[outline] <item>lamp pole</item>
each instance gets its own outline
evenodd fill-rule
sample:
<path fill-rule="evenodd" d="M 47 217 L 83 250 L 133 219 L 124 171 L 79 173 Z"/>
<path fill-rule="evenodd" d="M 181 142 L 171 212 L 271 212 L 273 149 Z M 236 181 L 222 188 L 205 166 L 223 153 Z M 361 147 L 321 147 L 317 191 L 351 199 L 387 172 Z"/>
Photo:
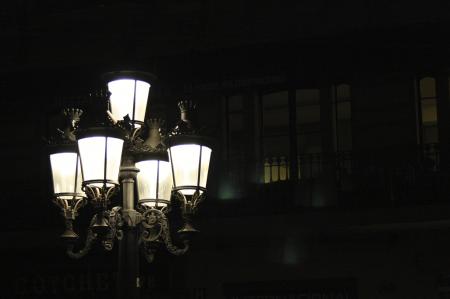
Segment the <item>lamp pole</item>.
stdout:
<path fill-rule="evenodd" d="M 131 157 L 126 156 L 120 169 L 119 178 L 120 178 L 123 192 L 122 199 L 123 203 L 122 213 L 124 221 L 123 233 L 123 237 L 119 244 L 117 287 L 117 299 L 125 298 L 136 299 L 140 299 L 139 284 L 139 257 L 138 236 L 137 225 L 139 221 L 139 214 L 135 209 L 134 186 L 139 169 L 135 167 Z"/>

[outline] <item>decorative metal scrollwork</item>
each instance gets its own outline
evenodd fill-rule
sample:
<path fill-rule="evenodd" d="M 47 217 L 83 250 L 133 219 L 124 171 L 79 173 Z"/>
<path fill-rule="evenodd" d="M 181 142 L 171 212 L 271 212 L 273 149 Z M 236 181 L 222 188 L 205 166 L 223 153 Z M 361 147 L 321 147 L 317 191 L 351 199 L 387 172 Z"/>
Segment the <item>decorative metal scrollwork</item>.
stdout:
<path fill-rule="evenodd" d="M 85 185 L 84 187 L 83 185 L 83 190 L 90 199 L 94 205 L 106 207 L 110 201 L 111 198 L 115 193 L 118 189 L 115 185 L 109 186 L 99 186 Z"/>
<path fill-rule="evenodd" d="M 167 218 L 163 211 L 158 209 L 152 208 L 148 208 L 143 214 L 143 218 L 141 223 L 141 227 L 140 242 L 155 242 L 160 239 L 163 232 L 163 228 L 166 224 L 167 227 Z"/>
<path fill-rule="evenodd" d="M 184 196 L 180 191 L 174 192 L 175 199 L 180 203 L 181 207 L 183 213 L 194 214 L 197 212 L 197 209 L 199 205 L 205 198 L 205 192 L 201 192 L 198 190 L 196 190 L 193 195 L 189 196 Z"/>
<path fill-rule="evenodd" d="M 94 216 L 91 220 L 90 224 L 88 228 L 85 243 L 83 248 L 77 252 L 74 251 L 74 244 L 70 243 L 67 248 L 66 252 L 68 256 L 75 259 L 79 259 L 85 256 L 90 250 L 93 243 L 97 237 L 97 234 L 92 230 L 92 226 L 93 226 L 96 220 L 96 216 Z"/>
<path fill-rule="evenodd" d="M 169 252 L 175 255 L 181 255 L 187 252 L 189 247 L 188 240 L 184 241 L 184 246 L 180 248 L 173 244 L 169 227 L 168 219 L 166 216 L 167 208 L 160 209 L 148 207 L 143 214 L 143 219 L 141 223 L 141 232 L 140 234 L 139 243 L 143 245 L 144 254 L 148 262 L 152 262 L 156 251 L 163 243 Z"/>
<path fill-rule="evenodd" d="M 123 233 L 121 229 L 123 225 L 123 220 L 120 211 L 122 207 L 115 207 L 110 210 L 103 211 L 103 214 L 106 218 L 108 228 L 107 232 L 103 235 L 95 232 L 93 228 L 97 222 L 98 214 L 94 215 L 91 220 L 90 224 L 88 228 L 85 242 L 84 247 L 77 252 L 74 251 L 74 247 L 75 247 L 73 242 L 68 245 L 67 251 L 66 251 L 69 257 L 77 259 L 81 258 L 87 254 L 91 248 L 95 240 L 101 238 L 101 244 L 103 248 L 109 251 L 113 249 L 115 239 L 121 240 L 123 236 Z"/>
<path fill-rule="evenodd" d="M 82 198 L 64 199 L 60 197 L 56 197 L 52 199 L 54 200 L 53 201 L 57 206 L 61 208 L 61 211 L 63 215 L 66 219 L 75 219 L 75 218 L 78 214 L 78 210 L 87 204 L 87 199 L 83 197 Z"/>
<path fill-rule="evenodd" d="M 121 208 L 122 207 L 114 207 L 113 209 L 109 211 L 105 211 L 105 216 L 107 217 L 107 221 L 109 226 L 109 229 L 104 238 L 102 241 L 102 244 L 105 249 L 109 251 L 113 249 L 115 239 L 121 240 L 123 236 L 123 231 L 120 229 L 123 225 L 123 220 L 120 212 Z"/>

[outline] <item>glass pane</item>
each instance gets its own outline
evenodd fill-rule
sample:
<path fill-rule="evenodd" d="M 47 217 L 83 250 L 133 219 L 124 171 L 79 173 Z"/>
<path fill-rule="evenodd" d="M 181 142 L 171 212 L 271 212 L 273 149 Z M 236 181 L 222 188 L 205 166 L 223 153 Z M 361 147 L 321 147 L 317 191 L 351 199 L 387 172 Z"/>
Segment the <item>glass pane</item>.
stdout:
<path fill-rule="evenodd" d="M 173 166 L 175 182 L 175 187 L 186 186 L 197 186 L 200 145 L 189 144 L 187 145 L 180 145 L 174 146 L 170 148 L 170 154 L 171 162 Z M 188 190 L 183 194 L 188 194 L 192 195 L 196 190 Z"/>
<path fill-rule="evenodd" d="M 135 84 L 135 80 L 129 79 L 122 79 L 118 80 L 112 81 L 108 83 L 108 88 L 111 93 L 110 100 L 111 108 L 111 112 L 117 120 L 122 120 L 127 114 L 132 119 L 133 103 L 134 92 Z"/>
<path fill-rule="evenodd" d="M 243 115 L 240 113 L 232 113 L 234 114 L 229 114 L 229 130 L 232 132 L 236 131 L 240 131 L 242 130 L 244 126 L 243 121 Z"/>
<path fill-rule="evenodd" d="M 136 167 L 140 170 L 137 176 L 138 198 L 139 200 L 146 199 L 159 199 L 170 200 L 170 196 L 171 192 L 172 184 L 171 170 L 170 163 L 165 161 L 147 160 L 147 161 L 136 162 Z M 158 196 L 156 196 L 157 182 L 157 177 L 158 161 L 159 163 L 159 177 Z M 155 206 L 155 203 L 146 203 L 146 205 Z M 166 203 L 159 203 L 160 206 L 166 206 Z"/>
<path fill-rule="evenodd" d="M 121 139 L 108 137 L 107 140 L 107 171 L 106 175 L 107 175 L 106 179 L 118 182 L 120 168 L 122 152 L 123 142 Z"/>
<path fill-rule="evenodd" d="M 105 141 L 106 137 L 89 137 L 78 140 L 78 145 L 82 164 L 84 180 L 86 181 L 93 180 L 102 180 L 104 179 Z M 97 186 L 101 186 L 103 184 L 94 184 Z"/>
<path fill-rule="evenodd" d="M 53 180 L 54 194 L 63 193 L 77 193 L 84 197 L 84 192 L 82 192 L 81 187 L 82 180 L 81 177 L 81 173 L 80 162 L 77 153 L 68 152 L 66 153 L 59 153 L 50 155 L 51 168 Z M 74 196 L 60 196 L 61 198 L 66 199 L 72 199 Z M 78 177 L 77 179 L 76 174 Z"/>
<path fill-rule="evenodd" d="M 135 116 L 135 120 L 139 121 L 144 122 L 147 104 L 150 86 L 151 85 L 146 82 L 140 81 L 136 81 L 136 99 Z M 131 118 L 131 113 L 130 116 Z"/>
<path fill-rule="evenodd" d="M 232 96 L 228 98 L 228 110 L 229 112 L 233 112 L 242 111 L 243 109 L 243 96 L 241 95 L 235 95 L 237 96 Z"/>
<path fill-rule="evenodd" d="M 284 181 L 288 179 L 289 175 L 289 168 L 287 164 L 286 158 L 283 155 L 281 158 L 280 156 L 279 167 L 279 179 L 280 181 Z"/>
<path fill-rule="evenodd" d="M 422 124 L 427 125 L 436 124 L 437 122 L 437 110 L 436 99 L 422 99 L 421 103 L 422 117 Z"/>
<path fill-rule="evenodd" d="M 338 120 L 347 120 L 351 119 L 351 103 L 349 102 L 341 102 L 337 103 L 337 116 Z"/>
<path fill-rule="evenodd" d="M 267 183 L 279 181 L 286 181 L 289 177 L 289 169 L 286 157 L 282 156 L 279 157 L 275 156 L 273 157 L 269 157 L 265 159 L 264 166 L 264 182 Z"/>
<path fill-rule="evenodd" d="M 137 177 L 137 182 L 138 198 L 139 200 L 148 199 L 156 199 L 157 179 L 157 174 L 158 160 L 148 160 L 146 161 L 142 161 L 134 163 L 139 170 Z"/>
<path fill-rule="evenodd" d="M 173 182 L 172 178 L 171 167 L 170 163 L 166 161 L 160 161 L 159 170 L 159 185 L 158 198 L 164 199 L 169 201 L 170 200 Z"/>
<path fill-rule="evenodd" d="M 438 129 L 436 125 L 425 125 L 422 127 L 423 133 L 423 143 L 427 144 L 428 143 L 437 143 L 439 142 L 438 133 Z"/>
<path fill-rule="evenodd" d="M 271 167 L 271 182 L 275 182 L 279 181 L 279 163 L 278 165 L 277 161 L 273 161 Z"/>
<path fill-rule="evenodd" d="M 319 153 L 312 153 L 310 154 L 302 154 L 297 157 L 298 159 L 298 178 L 301 179 L 305 179 L 316 178 L 320 176 L 321 170 L 322 169 L 321 156 Z"/>
<path fill-rule="evenodd" d="M 110 100 L 111 106 L 111 113 L 119 120 L 123 119 L 124 116 L 128 115 L 133 120 L 133 104 L 135 93 L 136 92 L 135 120 L 144 121 L 150 85 L 146 82 L 130 79 L 120 79 L 108 83 L 108 87 L 111 94 Z"/>
<path fill-rule="evenodd" d="M 320 99 L 320 90 L 318 89 L 298 89 L 300 90 L 296 90 L 296 98 L 297 106 L 302 106 L 319 105 Z"/>
<path fill-rule="evenodd" d="M 271 181 L 271 166 L 270 159 L 268 158 L 266 158 L 264 164 L 264 183 L 270 183 Z"/>
<path fill-rule="evenodd" d="M 420 94 L 421 98 L 428 97 L 435 98 L 436 96 L 436 86 L 435 79 L 430 77 L 427 77 L 420 80 Z"/>
<path fill-rule="evenodd" d="M 337 131 L 338 137 L 336 141 L 337 143 L 337 147 L 339 151 L 344 151 L 351 150 L 352 148 L 352 139 L 351 122 L 348 120 L 340 120 L 338 123 Z"/>
<path fill-rule="evenodd" d="M 263 110 L 263 124 L 264 134 L 276 134 L 277 132 L 281 132 L 287 134 L 287 130 L 289 122 L 288 97 L 287 91 L 283 91 L 266 95 L 264 95 L 262 100 Z"/>
<path fill-rule="evenodd" d="M 315 131 L 317 132 L 312 132 L 308 134 L 302 134 L 298 135 L 297 139 L 298 149 L 299 153 L 317 153 L 321 152 L 321 136 L 320 132 Z"/>
<path fill-rule="evenodd" d="M 350 90 L 350 85 L 346 84 L 341 84 L 336 87 L 336 97 L 338 102 L 349 101 L 350 101 L 350 95 L 351 97 Z"/>
<path fill-rule="evenodd" d="M 263 140 L 263 148 L 264 156 L 268 158 L 284 156 L 286 157 L 289 156 L 289 137 L 287 136 L 275 136 L 273 137 L 265 137 Z"/>
<path fill-rule="evenodd" d="M 316 89 L 302 89 L 296 91 L 296 123 L 301 124 L 320 123 L 320 90 Z M 303 131 L 300 127 L 299 130 L 301 132 Z"/>
<path fill-rule="evenodd" d="M 202 146 L 201 164 L 200 179 L 200 186 L 206 188 L 209 167 L 211 154 L 212 150 L 209 148 L 205 146 Z"/>
<path fill-rule="evenodd" d="M 118 176 L 120 167 L 122 150 L 123 140 L 117 138 L 105 137 L 89 137 L 78 140 L 78 145 L 83 169 L 84 181 L 95 180 L 104 180 L 105 144 L 107 138 L 107 168 L 106 179 L 114 182 L 118 182 Z M 102 183 L 95 183 L 94 186 L 102 186 Z M 106 184 L 109 186 L 112 184 Z"/>
<path fill-rule="evenodd" d="M 296 123 L 298 124 L 319 123 L 320 123 L 320 106 L 318 105 L 313 105 L 311 106 L 297 106 L 297 114 Z"/>

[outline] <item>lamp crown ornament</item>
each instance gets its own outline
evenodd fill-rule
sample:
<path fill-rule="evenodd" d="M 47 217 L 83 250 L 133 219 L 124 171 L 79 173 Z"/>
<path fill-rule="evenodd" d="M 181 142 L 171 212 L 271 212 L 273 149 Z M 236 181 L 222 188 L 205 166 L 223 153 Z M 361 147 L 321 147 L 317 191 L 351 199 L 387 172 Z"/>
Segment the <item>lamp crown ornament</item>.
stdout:
<path fill-rule="evenodd" d="M 169 136 L 184 135 L 194 135 L 199 133 L 196 124 L 195 118 L 196 106 L 197 106 L 195 102 L 191 100 L 182 100 L 178 102 L 178 106 L 180 111 L 180 119 L 176 125 L 169 134 Z"/>
<path fill-rule="evenodd" d="M 164 119 L 158 118 L 151 118 L 146 121 L 146 123 L 148 127 L 148 131 L 147 136 L 143 143 L 143 144 L 147 146 L 151 149 L 157 150 L 159 148 L 163 147 L 161 136 L 161 128 L 165 123 Z"/>

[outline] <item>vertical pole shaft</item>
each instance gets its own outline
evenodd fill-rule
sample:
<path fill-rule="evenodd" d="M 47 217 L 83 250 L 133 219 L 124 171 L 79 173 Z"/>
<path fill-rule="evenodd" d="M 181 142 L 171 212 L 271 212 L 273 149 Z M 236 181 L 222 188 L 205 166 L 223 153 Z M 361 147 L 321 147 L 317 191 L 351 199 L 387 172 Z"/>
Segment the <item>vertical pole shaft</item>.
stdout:
<path fill-rule="evenodd" d="M 118 299 L 140 299 L 139 278 L 139 259 L 138 240 L 137 231 L 130 227 L 126 227 L 123 232 L 123 238 L 120 242 L 119 249 L 119 261 L 118 265 L 117 288 Z"/>
<path fill-rule="evenodd" d="M 123 210 L 133 210 L 134 208 L 134 179 L 132 178 L 126 178 L 122 180 L 123 198 Z"/>
<path fill-rule="evenodd" d="M 125 166 L 121 167 L 120 175 L 123 195 L 123 202 L 122 215 L 124 219 L 123 237 L 119 244 L 119 254 L 117 282 L 117 299 L 140 299 L 139 278 L 139 254 L 137 225 L 138 221 L 138 214 L 135 210 L 134 189 L 134 185 L 138 169 L 134 167 L 133 163 L 129 161 L 125 161 Z"/>

